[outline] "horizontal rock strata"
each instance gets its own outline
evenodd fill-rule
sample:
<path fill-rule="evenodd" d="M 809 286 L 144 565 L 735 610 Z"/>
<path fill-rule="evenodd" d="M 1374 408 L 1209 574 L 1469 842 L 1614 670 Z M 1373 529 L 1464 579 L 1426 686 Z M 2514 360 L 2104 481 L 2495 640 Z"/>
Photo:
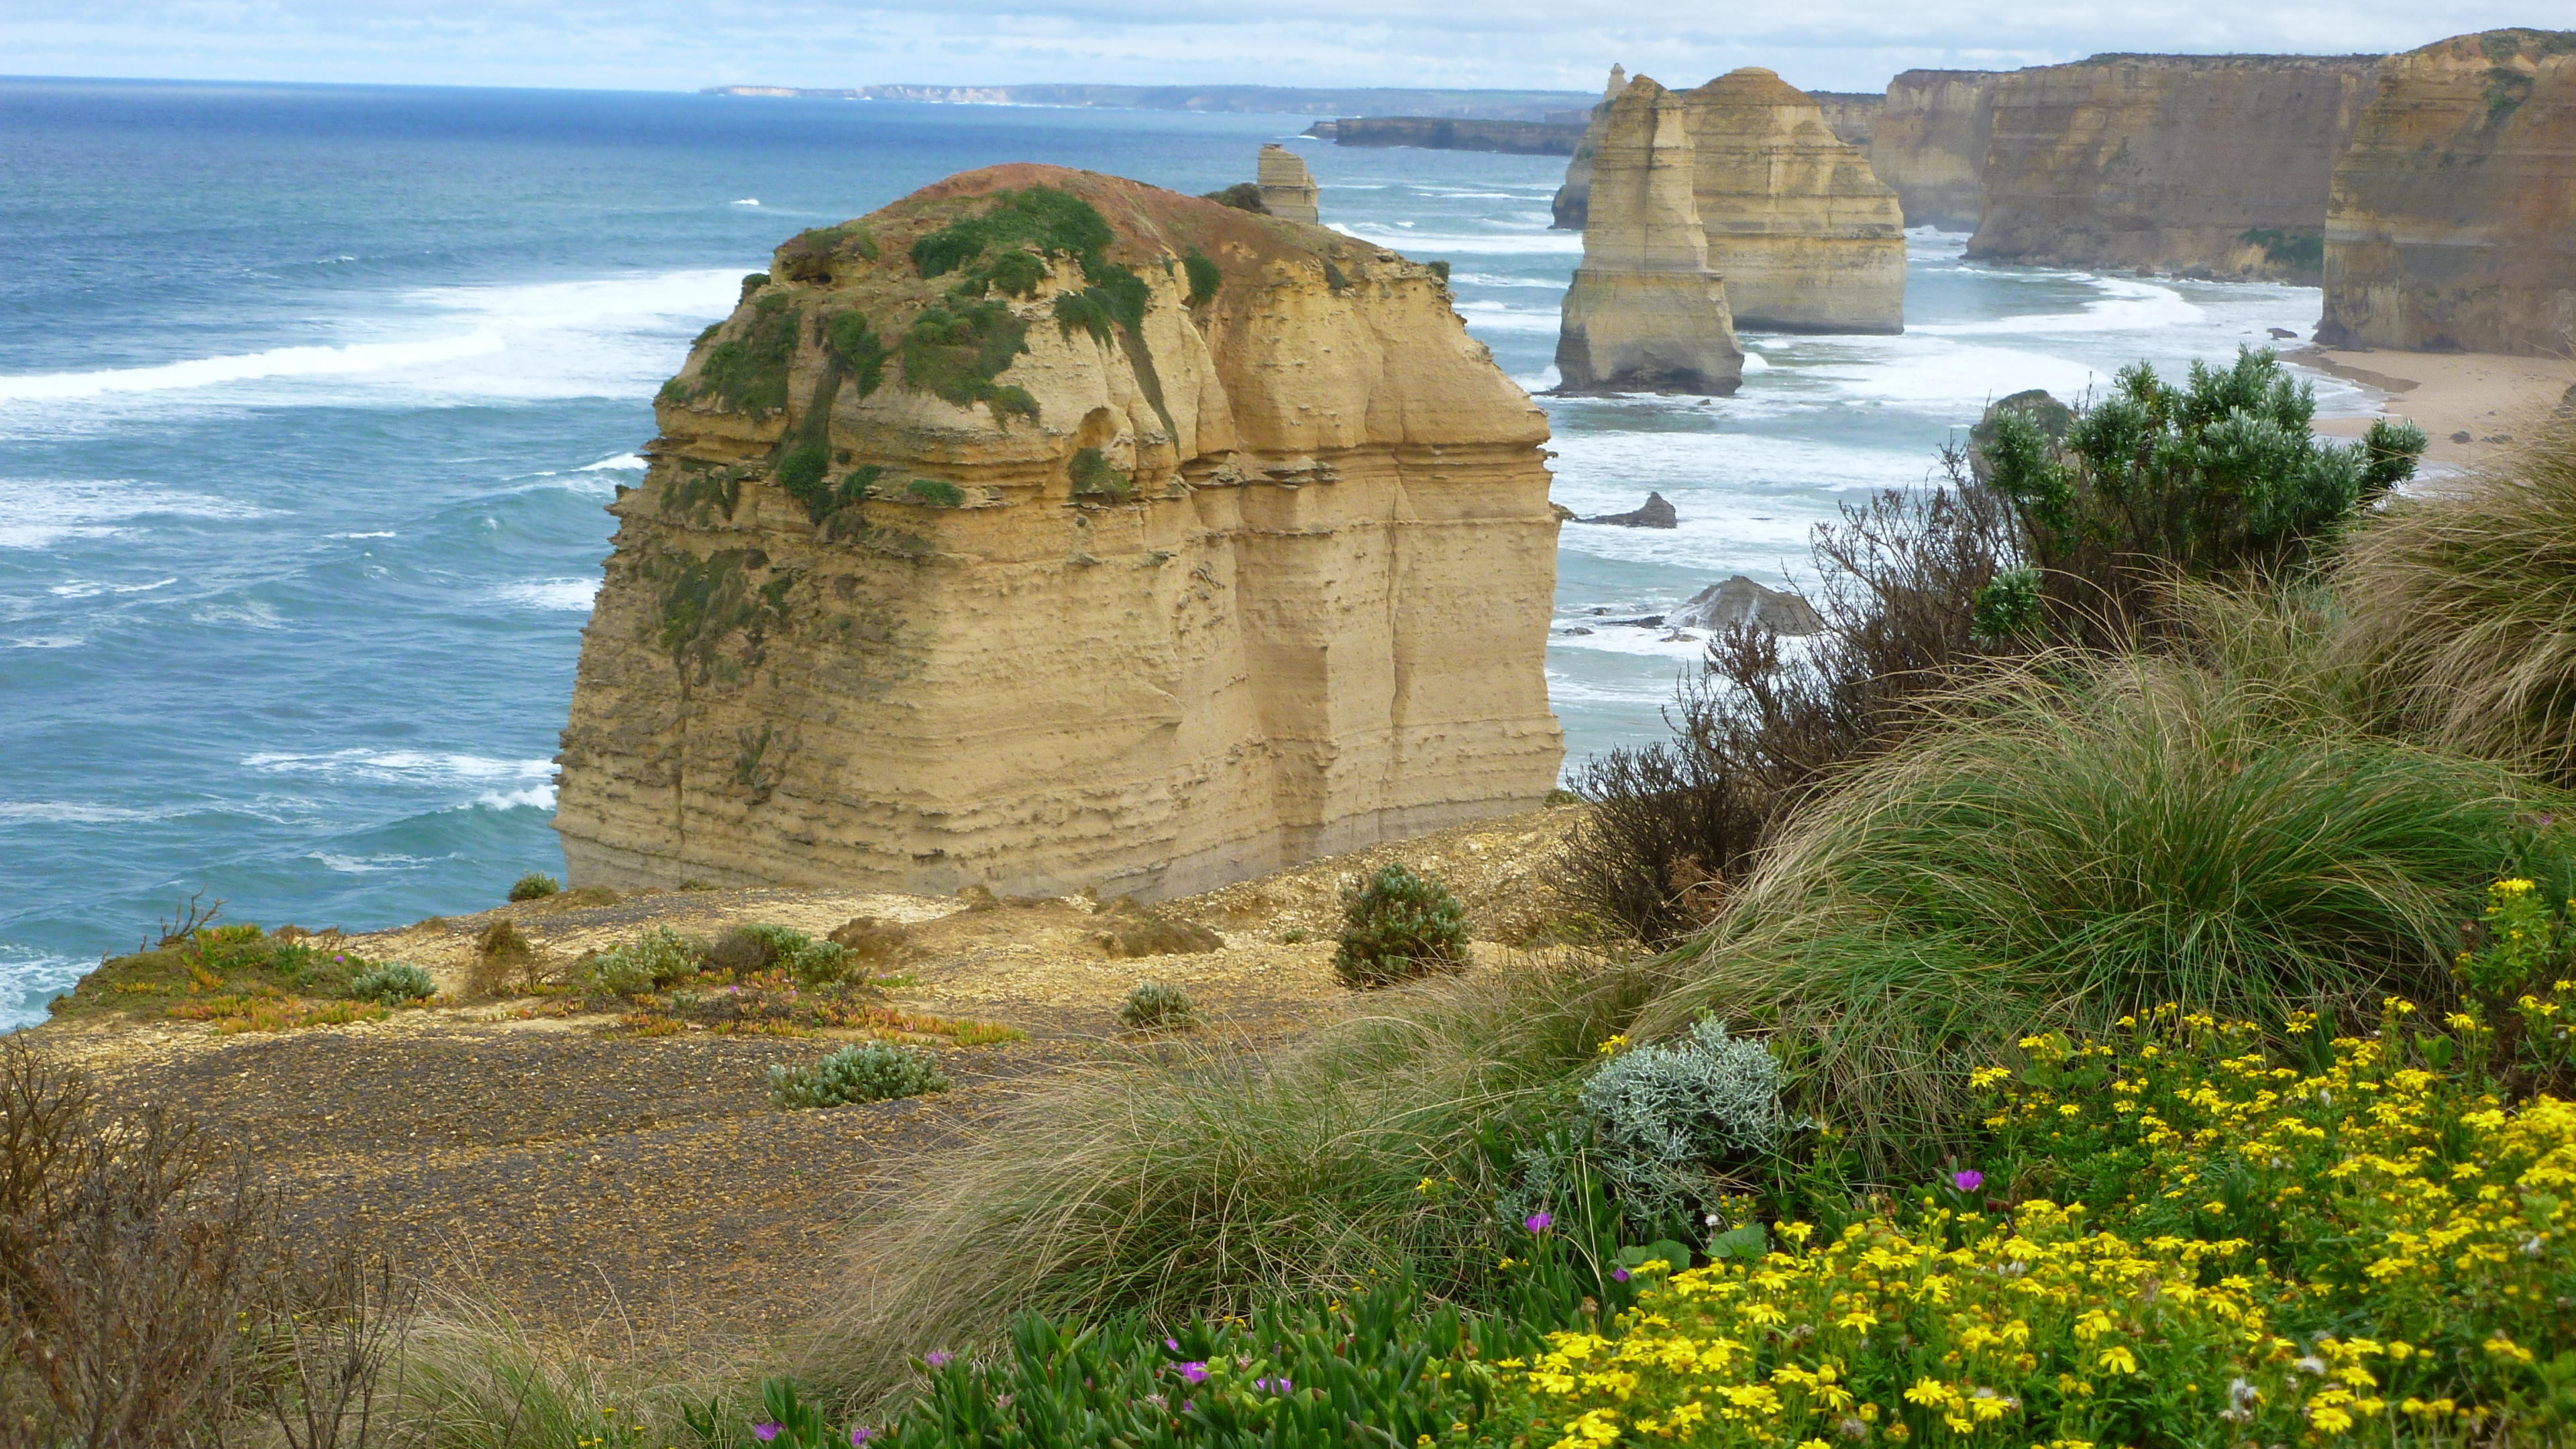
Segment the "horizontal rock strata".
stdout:
<path fill-rule="evenodd" d="M 1746 66 L 1683 94 L 1695 162 L 1694 200 L 1707 238 L 1708 265 L 1723 277 L 1735 327 L 1745 330 L 1838 333 L 1895 333 L 1903 329 L 1906 264 L 1902 213 L 1893 190 L 1876 179 L 1863 152 L 1833 134 L 1816 102 L 1766 69 Z"/>
<path fill-rule="evenodd" d="M 1289 221 L 1313 225 L 1320 225 L 1319 190 L 1301 156 L 1276 143 L 1266 143 L 1259 152 L 1256 177 L 1265 212 Z"/>
<path fill-rule="evenodd" d="M 1981 199 L 1980 180 L 1990 133 L 1997 75 L 1991 72 L 1917 69 L 1904 72 L 1889 82 L 1884 106 L 1874 120 L 1867 145 L 1873 175 L 1897 192 L 1906 224 L 1972 232 L 1978 224 Z"/>
<path fill-rule="evenodd" d="M 1562 301 L 1561 333 L 1556 355 L 1561 392 L 1572 394 L 1639 391 L 1728 395 L 1740 385 L 1743 355 L 1736 341 L 1724 285 L 1708 265 L 1706 239 L 1692 198 L 1695 167 L 1682 99 L 1641 75 L 1606 107 L 1593 165 L 1584 257 Z"/>
<path fill-rule="evenodd" d="M 2325 345 L 2565 356 L 2576 349 L 2576 33 L 2511 30 L 2457 37 L 2388 60 L 2379 73 L 2379 90 L 2334 172 L 2324 245 L 2325 314 L 2315 339 Z"/>
<path fill-rule="evenodd" d="M 792 239 L 662 393 L 646 479 L 612 505 L 621 525 L 583 647 L 563 754 L 557 823 L 575 882 L 833 885 L 913 891 L 1184 893 L 1309 857 L 1533 804 L 1553 786 L 1563 750 L 1541 672 L 1556 557 L 1541 413 L 1465 332 L 1435 271 L 1347 237 L 1090 173 L 1015 165 L 955 176 L 856 222 Z"/>
<path fill-rule="evenodd" d="M 1553 197 L 1551 229 L 1583 231 L 1588 217 L 1589 195 L 1594 157 L 1607 122 L 1607 108 L 1627 87 L 1627 77 L 1622 65 L 1612 65 L 1603 101 L 1593 110 L 1570 161 L 1565 180 Z"/>
<path fill-rule="evenodd" d="M 2321 273 L 2326 200 L 2334 163 L 2376 90 L 2379 57 L 2117 55 L 2003 74 L 1995 83 L 1989 139 L 1981 172 L 1982 209 L 1966 255 L 1980 259 L 2091 268 L 2206 268 L 2216 275 L 2316 282 Z"/>

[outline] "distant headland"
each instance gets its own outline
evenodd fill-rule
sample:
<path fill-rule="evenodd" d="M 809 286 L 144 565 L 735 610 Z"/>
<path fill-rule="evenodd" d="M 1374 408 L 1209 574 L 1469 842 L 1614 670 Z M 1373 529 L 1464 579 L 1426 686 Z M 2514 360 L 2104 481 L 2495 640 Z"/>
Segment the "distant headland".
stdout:
<path fill-rule="evenodd" d="M 1580 91 L 1280 87 L 1255 85 L 1147 86 L 1064 84 L 969 86 L 886 84 L 843 89 L 734 85 L 703 88 L 701 94 L 785 98 L 902 101 L 921 103 L 1047 106 L 1237 113 L 1302 114 L 1312 116 L 1400 115 L 1539 122 L 1573 120 L 1578 126 L 1598 98 Z"/>

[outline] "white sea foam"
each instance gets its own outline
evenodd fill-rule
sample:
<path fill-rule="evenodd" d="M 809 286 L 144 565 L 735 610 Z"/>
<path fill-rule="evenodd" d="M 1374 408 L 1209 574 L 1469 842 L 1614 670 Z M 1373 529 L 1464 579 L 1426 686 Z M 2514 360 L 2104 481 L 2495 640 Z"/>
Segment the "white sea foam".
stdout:
<path fill-rule="evenodd" d="M 112 536 L 126 531 L 139 520 L 158 517 L 233 519 L 257 517 L 263 512 L 254 506 L 200 494 L 178 492 L 130 479 L 0 479 L 0 549 L 46 549 L 67 538 Z"/>
<path fill-rule="evenodd" d="M 15 945 L 0 944 L 0 1031 L 12 1031 L 48 1020 L 47 1003 L 73 986 L 95 963 Z"/>
<path fill-rule="evenodd" d="M 249 769 L 272 774 L 314 775 L 329 778 L 357 778 L 393 782 L 454 783 L 496 788 L 507 782 L 550 782 L 555 767 L 550 759 L 510 760 L 459 752 L 357 748 L 319 754 L 264 752 L 244 757 L 241 763 Z"/>
<path fill-rule="evenodd" d="M 756 198 L 742 198 L 729 203 L 738 206 L 760 207 L 762 203 Z"/>
<path fill-rule="evenodd" d="M 499 810 L 530 808 L 551 810 L 556 806 L 557 791 L 552 782 L 503 791 L 486 791 L 477 795 L 473 804 L 477 807 Z"/>
<path fill-rule="evenodd" d="M 1337 225 L 1333 227 L 1352 237 L 1407 252 L 1435 255 L 1447 252 L 1489 255 L 1581 254 L 1583 237 L 1578 233 L 1537 230 L 1472 235 L 1413 234 L 1390 227 L 1365 224 Z"/>
<path fill-rule="evenodd" d="M 1458 272 L 1452 278 L 1456 284 L 1503 288 L 1539 288 L 1561 293 L 1566 286 L 1561 280 L 1549 278 L 1514 277 L 1483 273 Z"/>
<path fill-rule="evenodd" d="M 1744 353 L 1742 371 L 1748 374 L 1770 370 L 1771 363 L 1761 354 L 1748 349 Z"/>
<path fill-rule="evenodd" d="M 1487 301 L 1466 301 L 1457 304 L 1456 309 L 1468 324 L 1470 331 L 1555 332 L 1561 328 L 1561 314 L 1557 308 L 1543 310 Z"/>
<path fill-rule="evenodd" d="M 306 854 L 304 858 L 317 861 L 333 872 L 347 874 L 366 874 L 430 863 L 422 858 L 394 853 L 382 853 L 365 857 L 358 857 L 318 850 Z"/>
<path fill-rule="evenodd" d="M 176 582 L 175 576 L 149 583 L 119 584 L 82 580 L 48 587 L 48 592 L 56 596 L 70 598 L 82 598 L 148 592 L 168 586 Z"/>
<path fill-rule="evenodd" d="M 2092 277 L 2084 280 L 2106 294 L 2077 312 L 2028 314 L 1962 323 L 1916 325 L 1908 328 L 1910 334 L 1937 337 L 2006 334 L 2051 335 L 2096 332 L 2147 332 L 2204 325 L 2209 315 L 2171 287 L 2112 277 Z"/>
<path fill-rule="evenodd" d="M 582 466 L 574 471 L 589 472 L 608 470 L 622 470 L 641 471 L 648 466 L 647 462 L 637 454 L 629 452 Z"/>
<path fill-rule="evenodd" d="M 188 807 L 137 808 L 72 802 L 33 801 L 0 801 L 0 823 L 99 824 L 119 824 L 172 818 L 194 812 Z"/>
<path fill-rule="evenodd" d="M 352 540 L 391 538 L 398 536 L 396 531 L 385 531 L 357 532 L 330 535 L 334 538 Z"/>
<path fill-rule="evenodd" d="M 271 629 L 281 627 L 284 622 L 273 608 L 263 601 L 253 600 L 234 604 L 210 604 L 194 610 L 191 617 L 197 622 L 246 624 L 254 628 Z"/>
<path fill-rule="evenodd" d="M 540 610 L 589 612 L 601 581 L 596 579 L 556 578 L 503 585 L 494 591 L 494 598 L 514 606 Z"/>

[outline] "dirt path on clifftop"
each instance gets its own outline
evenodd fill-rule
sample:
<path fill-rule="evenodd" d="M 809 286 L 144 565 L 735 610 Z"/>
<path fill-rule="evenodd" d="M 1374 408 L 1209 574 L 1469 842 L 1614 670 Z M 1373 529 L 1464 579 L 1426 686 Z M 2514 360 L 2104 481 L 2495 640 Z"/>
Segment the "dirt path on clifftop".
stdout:
<path fill-rule="evenodd" d="M 1353 999 L 1329 972 L 1342 882 L 1395 857 L 1440 876 L 1470 910 L 1480 962 L 1495 960 L 1538 911 L 1546 864 L 1579 812 L 1557 808 L 1332 859 L 1155 908 L 1159 915 L 1216 929 L 1222 950 L 1121 960 L 1103 954 L 1101 908 L 1084 899 L 981 903 L 848 893 L 753 890 L 645 894 L 602 906 L 525 904 L 347 940 L 363 956 L 420 963 L 455 993 L 481 932 L 504 917 L 556 965 L 661 923 L 708 936 L 730 925 L 771 921 L 822 935 L 858 914 L 904 923 L 909 945 L 887 1003 L 904 1012 L 986 1020 L 1025 1031 L 1027 1040 L 938 1050 L 950 1090 L 918 1098 L 799 1113 L 773 1109 L 764 1088 L 769 1066 L 807 1064 L 857 1034 L 731 1035 L 700 1029 L 637 1036 L 608 1015 L 523 1015 L 535 1002 L 487 1001 L 401 1011 L 386 1021 L 225 1036 L 192 1021 L 61 1021 L 36 1032 L 39 1042 L 84 1064 L 109 1098 L 184 1103 L 245 1143 L 299 1224 L 350 1224 L 435 1278 L 476 1283 L 529 1325 L 575 1331 L 606 1321 L 667 1346 L 771 1332 L 800 1318 L 834 1279 L 838 1243 L 851 1216 L 901 1186 L 920 1155 L 967 1150 L 1021 1098 L 1071 1070 L 1128 1060 L 1151 1040 L 1121 1033 L 1116 1010 L 1130 988 L 1148 978 L 1182 987 L 1200 1010 L 1206 1039 L 1269 1043 L 1327 1020 Z"/>

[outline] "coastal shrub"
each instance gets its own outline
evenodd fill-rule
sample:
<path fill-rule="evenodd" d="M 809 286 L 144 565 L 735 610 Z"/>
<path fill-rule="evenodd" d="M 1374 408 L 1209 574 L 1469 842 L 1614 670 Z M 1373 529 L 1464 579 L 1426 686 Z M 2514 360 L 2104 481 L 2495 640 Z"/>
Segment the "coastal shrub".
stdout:
<path fill-rule="evenodd" d="M 755 298 L 750 315 L 731 336 L 717 342 L 702 359 L 693 398 L 713 397 L 727 407 L 759 417 L 784 409 L 787 403 L 788 374 L 803 315 L 783 294 L 765 293 Z"/>
<path fill-rule="evenodd" d="M 1071 491 L 1078 496 L 1098 496 L 1116 501 L 1126 497 L 1130 489 L 1131 475 L 1109 464 L 1102 449 L 1095 447 L 1077 449 L 1069 463 Z"/>
<path fill-rule="evenodd" d="M 836 226 L 810 229 L 800 233 L 780 248 L 777 266 L 789 281 L 829 285 L 835 281 L 837 265 L 844 256 L 876 261 L 880 251 L 869 229 L 862 222 L 850 221 Z"/>
<path fill-rule="evenodd" d="M 507 918 L 493 922 L 478 937 L 469 967 L 467 989 L 469 995 L 479 997 L 499 995 L 515 984 L 534 987 L 538 960 L 535 949 Z"/>
<path fill-rule="evenodd" d="M 2567 563 L 2576 545 L 2576 412 L 2537 420 L 2503 460 L 2451 490 L 2393 500 L 2383 514 L 2357 530 L 2338 563 L 2333 585 L 2345 619 L 2332 644 L 2336 663 L 2370 679 L 2374 723 L 2576 784 L 2576 570 Z"/>
<path fill-rule="evenodd" d="M 832 491 L 823 478 L 830 458 L 829 443 L 820 436 L 796 443 L 782 455 L 773 472 L 773 477 L 782 489 L 804 506 L 813 521 L 820 522 L 832 509 L 834 502 Z"/>
<path fill-rule="evenodd" d="M 616 995 L 635 996 L 668 987 L 697 973 L 706 947 L 693 938 L 685 937 L 667 925 L 656 925 L 626 944 L 600 954 L 589 961 L 588 974 L 600 988 Z"/>
<path fill-rule="evenodd" d="M 2320 443 L 2312 432 L 2313 388 L 2286 373 L 2271 350 L 2240 347 L 2235 363 L 2220 369 L 2196 361 L 2181 387 L 2168 383 L 2143 362 L 2119 370 L 2110 395 L 2077 413 L 2055 446 L 2026 412 L 1998 412 L 1986 450 L 1990 486 L 2012 506 L 2021 561 L 2042 570 L 2052 626 L 2070 637 L 2155 619 L 2155 590 L 2164 576 L 2278 575 L 2335 541 L 2361 510 L 2410 477 L 2427 440 L 2412 424 L 2376 420 L 2360 443 Z"/>
<path fill-rule="evenodd" d="M 519 878 L 509 890 L 508 899 L 513 902 L 523 902 L 541 899 L 558 894 L 562 888 L 559 880 L 547 874 L 532 871 Z"/>
<path fill-rule="evenodd" d="M 1120 1007 L 1120 1018 L 1123 1024 L 1133 1030 L 1165 1030 L 1182 1029 L 1196 1024 L 1195 1010 L 1187 995 L 1179 988 L 1148 980 L 1133 987 Z"/>
<path fill-rule="evenodd" d="M 870 396 L 882 384 L 885 361 L 892 355 L 863 312 L 851 310 L 833 314 L 827 326 L 827 341 L 847 369 L 861 399 Z"/>
<path fill-rule="evenodd" d="M 1723 903 L 1726 883 L 1739 877 L 1759 843 L 1770 816 L 1769 792 L 1721 746 L 1721 731 L 1703 724 L 1639 746 L 1618 746 L 1584 760 L 1574 771 L 1575 793 L 1591 805 L 1559 860 L 1556 890 L 1599 918 L 1615 922 L 1638 941 L 1658 946 L 1706 926 Z M 1684 718 L 1719 707 L 1704 679 L 1685 682 Z"/>
<path fill-rule="evenodd" d="M 1088 265 L 1101 259 L 1115 236 L 1105 219 L 1088 202 L 1058 188 L 1034 186 L 993 193 L 988 209 L 920 237 L 911 248 L 911 257 L 922 278 L 931 279 L 962 269 L 990 254 L 1028 248 L 1074 256 Z"/>
<path fill-rule="evenodd" d="M 1344 986 L 1360 989 L 1400 983 L 1437 971 L 1462 969 L 1467 961 L 1467 931 L 1463 908 L 1438 879 L 1415 873 L 1400 862 L 1390 862 L 1345 894 L 1343 927 L 1333 965 L 1336 977 Z"/>
<path fill-rule="evenodd" d="M 770 924 L 754 924 L 730 929 L 718 937 L 707 952 L 708 967 L 741 975 L 776 968 L 786 972 L 801 984 L 815 986 L 835 984 L 847 976 L 855 963 L 852 953 L 840 945 L 785 926 Z"/>
<path fill-rule="evenodd" d="M 1223 269 L 1217 263 L 1194 246 L 1184 252 L 1183 265 L 1187 281 L 1186 305 L 1196 309 L 1218 296 L 1224 281 Z"/>
<path fill-rule="evenodd" d="M 2476 914 L 2489 874 L 2508 865 L 2564 896 L 2576 881 L 2560 798 L 2492 767 L 2311 723 L 2260 684 L 2227 679 L 2179 661 L 2140 657 L 2088 662 L 2056 655 L 1950 702 L 1944 720 L 1856 773 L 1792 827 L 1640 1026 L 1648 1037 L 1677 1033 L 1703 1013 L 1769 1021 L 1808 1111 L 1857 1127 L 1854 1142 L 1875 1172 L 1926 1160 L 1955 1138 L 1958 1105 L 1940 1064 L 2037 1030 L 2091 1027 L 2154 1002 L 2270 1019 L 2320 1001 L 2372 1000 L 2393 989 L 2433 1004 L 2450 1001 L 2459 921 Z"/>
<path fill-rule="evenodd" d="M 738 298 L 738 304 L 749 301 L 754 294 L 771 283 L 770 273 L 765 272 L 747 273 L 741 280 Z"/>
<path fill-rule="evenodd" d="M 2314 275 L 2322 272 L 2325 254 L 2325 242 L 2322 232 L 2292 232 L 2275 229 L 2249 229 L 2240 235 L 2241 242 L 2262 248 L 2267 261 L 2300 274 Z"/>
<path fill-rule="evenodd" d="M 774 1105 L 787 1110 L 815 1109 L 905 1097 L 944 1090 L 949 1084 L 928 1052 L 881 1042 L 869 1042 L 838 1049 L 811 1067 L 771 1066 L 768 1075 L 768 1092 Z"/>
<path fill-rule="evenodd" d="M 1247 1311 L 1278 1293 L 1331 1290 L 1408 1271 L 1435 1296 L 1483 1290 L 1517 1230 L 1487 1211 L 1511 1180 L 1513 1159 L 1562 1112 L 1571 1080 L 1599 1060 L 1598 1043 L 1627 1027 L 1652 986 L 1643 970 L 1529 957 L 1494 971 L 1443 978 L 1272 1052 L 1250 1054 L 1185 1038 L 1165 1040 L 1127 1071 L 1094 1073 L 1041 1093 L 967 1152 L 933 1160 L 901 1199 L 870 1210 L 849 1241 L 850 1259 L 816 1331 L 806 1370 L 844 1394 L 873 1395 L 903 1383 L 911 1354 L 985 1338 L 1022 1310 L 1062 1317 L 1132 1312 L 1149 1321 Z"/>
<path fill-rule="evenodd" d="M 400 1006 L 435 995 L 437 990 L 434 980 L 421 967 L 400 963 L 384 963 L 350 980 L 349 992 L 354 997 L 388 1006 Z"/>
<path fill-rule="evenodd" d="M 1706 1018 L 1673 1042 L 1640 1046 L 1614 1054 L 1584 1080 L 1577 1106 L 1594 1133 L 1595 1165 L 1643 1240 L 1667 1224 L 1691 1221 L 1708 1205 L 1743 1188 L 1725 1177 L 1726 1170 L 1779 1151 L 1795 1125 L 1782 1105 L 1780 1068 L 1763 1042 L 1730 1037 L 1723 1023 Z"/>
<path fill-rule="evenodd" d="M 927 478 L 915 478 L 906 486 L 906 497 L 914 502 L 937 508 L 960 508 L 965 503 L 965 494 L 954 484 L 943 480 Z"/>
<path fill-rule="evenodd" d="M 974 302 L 953 300 L 926 308 L 906 331 L 899 347 L 905 383 L 963 408 L 984 401 L 997 419 L 1017 411 L 1035 417 L 1035 404 L 1022 389 L 998 387 L 993 380 L 1026 350 L 1026 324 L 1012 313 L 1007 303 L 997 299 Z"/>
<path fill-rule="evenodd" d="M 1259 185 L 1253 182 L 1238 182 L 1216 191 L 1204 194 L 1203 198 L 1231 208 L 1265 215 L 1267 211 Z"/>
<path fill-rule="evenodd" d="M 1348 278 L 1333 260 L 1327 259 L 1321 264 L 1324 278 L 1330 290 L 1336 293 L 1343 291 L 1350 285 Z"/>

